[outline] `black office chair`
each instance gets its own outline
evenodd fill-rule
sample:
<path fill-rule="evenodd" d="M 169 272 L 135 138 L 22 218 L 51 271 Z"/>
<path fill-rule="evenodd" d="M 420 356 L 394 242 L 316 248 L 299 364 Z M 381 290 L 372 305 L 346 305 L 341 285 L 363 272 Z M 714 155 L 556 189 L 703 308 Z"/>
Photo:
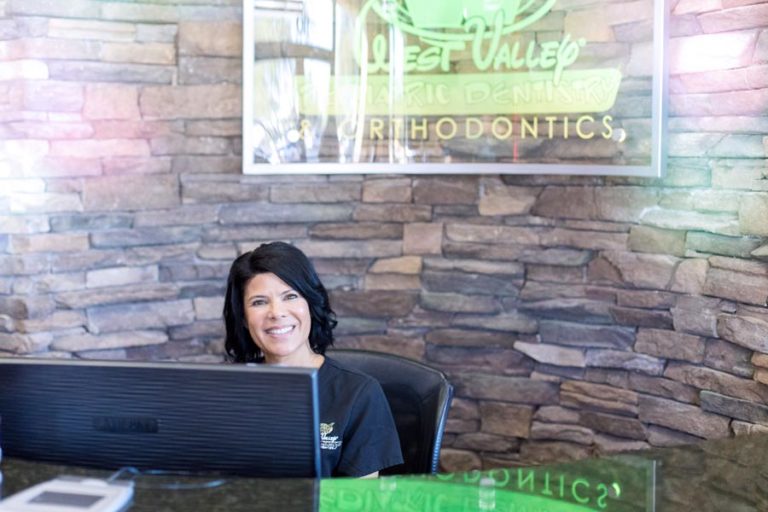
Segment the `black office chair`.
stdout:
<path fill-rule="evenodd" d="M 381 474 L 406 474 L 437 473 L 440 450 L 446 420 L 453 395 L 453 387 L 442 372 L 416 361 L 391 354 L 362 350 L 335 349 L 328 352 L 328 355 L 343 364 L 367 374 L 379 381 L 391 408 L 398 432 L 403 454 L 404 464 L 382 470 Z"/>

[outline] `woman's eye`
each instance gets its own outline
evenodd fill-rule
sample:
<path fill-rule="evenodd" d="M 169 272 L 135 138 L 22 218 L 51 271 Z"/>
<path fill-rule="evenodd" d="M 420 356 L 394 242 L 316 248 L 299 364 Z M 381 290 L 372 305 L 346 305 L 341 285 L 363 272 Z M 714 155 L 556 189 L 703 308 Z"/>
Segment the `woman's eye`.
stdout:
<path fill-rule="evenodd" d="M 258 306 L 265 305 L 267 301 L 263 300 L 255 300 L 251 302 L 251 306 Z"/>
<path fill-rule="evenodd" d="M 288 300 L 294 300 L 298 298 L 298 294 L 293 292 L 286 294 L 285 299 Z"/>

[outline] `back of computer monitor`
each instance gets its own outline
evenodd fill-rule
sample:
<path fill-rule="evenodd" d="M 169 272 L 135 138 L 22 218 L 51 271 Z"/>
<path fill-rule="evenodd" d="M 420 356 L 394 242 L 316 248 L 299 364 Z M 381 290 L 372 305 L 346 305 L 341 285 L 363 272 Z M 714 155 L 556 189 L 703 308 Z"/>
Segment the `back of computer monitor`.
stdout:
<path fill-rule="evenodd" d="M 133 467 L 147 469 L 218 472 L 264 477 L 317 477 L 320 472 L 317 370 L 256 365 L 220 365 L 8 359 L 0 359 L 0 410 L 3 450 L 8 455 L 30 459 L 107 468 Z"/>

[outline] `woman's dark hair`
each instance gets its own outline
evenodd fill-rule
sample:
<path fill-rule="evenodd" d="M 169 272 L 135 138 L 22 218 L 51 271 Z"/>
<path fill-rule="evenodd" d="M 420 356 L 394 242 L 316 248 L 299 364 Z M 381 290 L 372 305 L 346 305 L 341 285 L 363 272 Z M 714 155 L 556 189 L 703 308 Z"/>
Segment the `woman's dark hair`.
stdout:
<path fill-rule="evenodd" d="M 273 242 L 260 245 L 257 249 L 243 254 L 235 259 L 230 269 L 223 312 L 226 331 L 225 349 L 232 362 L 264 362 L 264 355 L 250 336 L 245 320 L 244 291 L 247 284 L 256 274 L 273 273 L 297 292 L 308 302 L 311 319 L 311 327 L 309 337 L 310 348 L 316 353 L 324 354 L 326 349 L 333 344 L 333 329 L 337 323 L 335 314 L 331 308 L 327 292 L 310 261 L 301 250 L 285 242 Z"/>

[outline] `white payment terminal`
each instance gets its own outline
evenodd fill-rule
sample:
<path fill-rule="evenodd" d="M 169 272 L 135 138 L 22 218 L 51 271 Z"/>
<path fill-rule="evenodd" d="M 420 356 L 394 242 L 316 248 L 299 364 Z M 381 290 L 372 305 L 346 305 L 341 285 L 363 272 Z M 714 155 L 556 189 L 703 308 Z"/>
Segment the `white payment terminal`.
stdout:
<path fill-rule="evenodd" d="M 98 479 L 62 476 L 36 485 L 6 498 L 0 501 L 0 512 L 120 512 L 126 510 L 130 504 L 133 494 L 133 481 L 110 481 Z"/>

